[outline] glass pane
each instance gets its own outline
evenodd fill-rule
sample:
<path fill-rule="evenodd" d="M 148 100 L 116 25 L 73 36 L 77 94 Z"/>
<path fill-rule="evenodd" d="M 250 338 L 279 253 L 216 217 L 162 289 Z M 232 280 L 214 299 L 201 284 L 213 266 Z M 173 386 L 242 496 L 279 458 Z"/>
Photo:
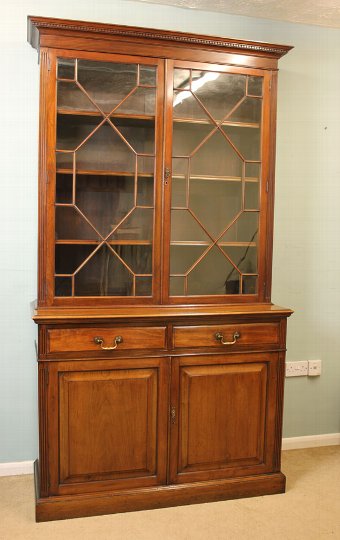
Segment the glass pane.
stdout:
<path fill-rule="evenodd" d="M 153 176 L 154 174 L 154 161 L 155 161 L 153 157 L 138 156 L 137 160 L 138 174 L 145 173 Z"/>
<path fill-rule="evenodd" d="M 221 238 L 220 242 L 254 242 L 257 237 L 258 229 L 258 212 L 243 212 L 236 221 Z"/>
<path fill-rule="evenodd" d="M 55 274 L 73 274 L 78 268 L 97 247 L 94 245 L 87 245 L 68 244 L 64 245 L 56 245 L 55 250 Z"/>
<path fill-rule="evenodd" d="M 154 202 L 154 178 L 147 176 L 147 177 L 139 175 L 137 180 L 138 184 L 137 193 L 137 206 L 153 206 Z"/>
<path fill-rule="evenodd" d="M 259 163 L 246 163 L 245 166 L 245 175 L 246 179 L 256 181 L 254 180 L 259 181 L 260 179 L 261 168 L 261 164 Z"/>
<path fill-rule="evenodd" d="M 75 150 L 95 129 L 99 125 L 100 121 L 99 117 L 79 116 L 58 114 L 57 121 L 57 148 L 61 150 Z"/>
<path fill-rule="evenodd" d="M 194 269 L 188 274 L 188 295 L 221 295 L 226 294 L 226 283 L 234 269 L 234 268 L 223 254 L 217 247 L 213 247 L 202 259 Z"/>
<path fill-rule="evenodd" d="M 207 136 L 208 134 L 213 132 L 214 128 L 212 124 L 201 124 L 179 123 L 175 122 L 173 128 L 173 156 L 189 156 Z M 210 143 L 212 137 L 208 138 Z"/>
<path fill-rule="evenodd" d="M 84 60 L 78 60 L 78 81 L 92 99 L 104 112 L 108 113 L 122 101 L 133 88 L 137 86 L 137 64 L 131 64 L 112 63 Z"/>
<path fill-rule="evenodd" d="M 74 207 L 58 206 L 56 209 L 56 240 L 94 240 L 99 241 L 100 237 L 90 225 L 86 221 Z"/>
<path fill-rule="evenodd" d="M 206 246 L 212 242 L 209 237 L 191 214 L 186 210 L 171 210 L 171 242 L 183 242 L 202 241 Z"/>
<path fill-rule="evenodd" d="M 236 177 L 241 178 L 242 174 L 243 164 L 242 160 L 221 132 L 218 130 L 201 146 L 193 156 L 191 160 L 191 175 L 214 177 Z"/>
<path fill-rule="evenodd" d="M 199 71 L 193 70 L 192 75 L 192 83 L 191 90 L 200 100 L 215 120 L 222 120 L 241 99 L 245 96 L 246 80 L 246 76 L 240 75 L 221 73 L 206 71 Z"/>
<path fill-rule="evenodd" d="M 171 245 L 170 250 L 171 250 L 170 261 L 170 274 L 184 274 L 189 271 L 192 266 L 207 249 L 207 246 L 193 245 L 181 245 L 177 246 L 175 245 Z"/>
<path fill-rule="evenodd" d="M 76 151 L 76 163 L 77 169 L 94 171 L 97 170 L 114 171 L 134 173 L 136 161 L 135 154 L 109 124 L 105 123 Z"/>
<path fill-rule="evenodd" d="M 229 257 L 237 267 L 242 273 L 257 273 L 257 250 L 256 243 L 252 242 L 251 244 L 246 244 L 243 246 L 221 246 L 223 250 Z"/>
<path fill-rule="evenodd" d="M 198 179 L 190 179 L 190 189 L 189 206 L 192 211 L 212 237 L 215 238 L 224 231 L 229 224 L 241 210 L 242 192 L 242 186 L 241 182 L 218 181 Z"/>
<path fill-rule="evenodd" d="M 222 128 L 226 134 L 245 160 L 261 160 L 261 134 L 260 129 L 254 128 L 232 126 L 228 126 L 224 125 Z"/>
<path fill-rule="evenodd" d="M 190 70 L 186 69 L 175 69 L 174 72 L 174 88 L 189 88 L 190 82 Z"/>
<path fill-rule="evenodd" d="M 135 286 L 135 292 L 136 296 L 151 296 L 152 294 L 152 277 L 146 277 L 136 276 L 135 281 L 136 285 Z"/>
<path fill-rule="evenodd" d="M 248 210 L 254 209 L 255 210 L 259 210 L 259 182 L 249 182 L 249 181 L 245 183 L 245 209 Z"/>
<path fill-rule="evenodd" d="M 261 121 L 262 107 L 262 99 L 247 97 L 235 111 L 228 117 L 228 121 L 231 122 L 258 123 L 262 122 Z"/>
<path fill-rule="evenodd" d="M 59 58 L 58 60 L 57 77 L 60 79 L 75 79 L 75 60 L 73 59 L 63 58 Z"/>
<path fill-rule="evenodd" d="M 243 291 L 242 289 L 243 294 L 255 294 L 257 293 L 258 281 L 258 277 L 256 276 L 243 276 Z"/>
<path fill-rule="evenodd" d="M 56 162 L 57 170 L 60 169 L 69 169 L 73 170 L 73 162 L 74 152 L 56 152 Z"/>
<path fill-rule="evenodd" d="M 249 76 L 248 79 L 248 95 L 258 96 L 262 96 L 262 91 L 263 81 L 262 77 L 253 76 Z"/>
<path fill-rule="evenodd" d="M 119 131 L 136 153 L 146 153 L 153 154 L 155 147 L 155 134 L 154 121 L 149 121 L 127 118 L 116 118 L 112 117 L 111 120 L 113 124 Z"/>
<path fill-rule="evenodd" d="M 56 277 L 55 280 L 55 296 L 72 296 L 72 278 L 64 277 Z"/>
<path fill-rule="evenodd" d="M 183 296 L 184 294 L 184 277 L 177 277 L 179 276 L 172 277 L 171 275 L 170 280 L 170 295 L 173 296 Z"/>
<path fill-rule="evenodd" d="M 109 241 L 118 240 L 147 240 L 151 241 L 153 236 L 153 210 L 145 208 L 136 208 L 124 221 L 112 235 Z"/>
<path fill-rule="evenodd" d="M 173 108 L 173 115 L 174 119 L 178 119 L 183 118 L 199 121 L 202 123 L 206 123 L 213 124 L 213 123 L 209 116 L 201 105 L 191 92 L 186 90 L 186 91 L 174 91 Z"/>
<path fill-rule="evenodd" d="M 57 88 L 57 104 L 58 110 L 62 109 L 63 110 L 86 111 L 91 111 L 97 114 L 101 117 L 102 116 L 98 109 L 85 93 L 85 92 L 78 87 L 75 83 L 59 81 Z"/>
<path fill-rule="evenodd" d="M 240 292 L 240 274 L 234 269 L 229 271 L 229 273 L 226 278 L 225 285 L 225 294 L 239 294 Z"/>
<path fill-rule="evenodd" d="M 152 274 L 152 245 L 114 245 L 112 242 L 111 247 L 117 254 L 127 265 L 131 271 L 135 274 Z"/>
<path fill-rule="evenodd" d="M 187 207 L 186 196 L 186 191 L 187 181 L 185 178 L 173 177 L 172 180 L 172 195 L 171 204 L 172 208 L 180 207 L 185 208 Z"/>
<path fill-rule="evenodd" d="M 114 114 L 123 114 L 146 115 L 155 115 L 155 106 L 156 90 L 152 88 L 147 88 L 139 87 L 115 110 Z"/>
<path fill-rule="evenodd" d="M 133 291 L 133 276 L 122 263 L 107 246 L 103 246 L 95 254 L 75 276 L 75 296 L 130 296 Z"/>
<path fill-rule="evenodd" d="M 57 173 L 56 178 L 56 203 L 72 203 L 72 195 L 73 175 L 69 174 L 63 174 Z"/>
<path fill-rule="evenodd" d="M 77 175 L 76 180 L 76 205 L 103 237 L 106 237 L 134 206 L 134 176 L 101 175 L 100 176 L 90 175 Z"/>
<path fill-rule="evenodd" d="M 156 86 L 156 78 L 157 68 L 154 66 L 146 66 L 140 65 L 139 84 L 141 85 Z"/>

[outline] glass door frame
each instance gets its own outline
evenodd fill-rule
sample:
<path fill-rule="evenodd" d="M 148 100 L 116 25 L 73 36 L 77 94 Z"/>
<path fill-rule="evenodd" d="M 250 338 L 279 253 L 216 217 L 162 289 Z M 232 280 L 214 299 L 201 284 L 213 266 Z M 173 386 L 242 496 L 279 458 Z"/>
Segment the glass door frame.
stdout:
<path fill-rule="evenodd" d="M 41 94 L 40 98 L 42 113 L 40 119 L 40 185 L 46 187 L 40 197 L 39 217 L 40 223 L 39 248 L 39 287 L 40 305 L 70 306 L 140 305 L 159 304 L 160 300 L 161 280 L 161 181 L 163 170 L 162 162 L 163 150 L 163 106 L 164 84 L 164 60 L 155 58 L 132 55 L 76 51 L 78 50 L 48 49 L 48 61 L 41 68 Z M 155 126 L 155 154 L 154 187 L 152 275 L 152 296 L 54 296 L 55 257 L 55 212 L 56 190 L 56 151 L 57 103 L 57 58 L 79 59 L 99 62 L 132 63 L 157 66 Z M 44 284 L 44 290 L 40 284 Z"/>
<path fill-rule="evenodd" d="M 273 167 L 270 160 L 270 150 L 273 151 L 273 146 L 270 142 L 271 116 L 271 87 L 272 71 L 253 68 L 238 67 L 230 65 L 213 64 L 189 61 L 166 60 L 165 116 L 165 152 L 164 167 L 168 177 L 163 183 L 164 188 L 164 215 L 166 219 L 163 234 L 163 270 L 162 303 L 179 305 L 212 304 L 251 303 L 264 302 L 266 297 L 266 275 L 270 273 L 272 248 L 271 243 L 272 235 L 267 233 L 272 227 L 272 222 L 269 222 L 270 207 L 273 203 L 273 197 L 269 197 L 269 184 L 273 185 Z M 170 281 L 170 250 L 171 228 L 172 164 L 173 94 L 174 68 L 204 70 L 225 73 L 255 76 L 263 77 L 263 95 L 261 135 L 261 160 L 262 164 L 259 200 L 259 216 L 258 249 L 257 255 L 258 261 L 258 289 L 256 294 L 240 294 L 173 296 L 169 295 Z"/>

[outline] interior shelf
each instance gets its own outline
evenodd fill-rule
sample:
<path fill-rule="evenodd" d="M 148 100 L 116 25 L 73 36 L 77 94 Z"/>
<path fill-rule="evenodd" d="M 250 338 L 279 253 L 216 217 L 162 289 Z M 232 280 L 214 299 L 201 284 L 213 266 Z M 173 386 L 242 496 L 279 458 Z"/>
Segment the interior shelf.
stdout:
<path fill-rule="evenodd" d="M 208 119 L 202 118 L 198 119 L 194 118 L 189 118 L 173 117 L 173 123 L 200 124 L 204 125 L 209 124 L 213 127 L 216 127 L 216 124 L 211 121 L 207 118 Z M 249 122 L 229 121 L 227 120 L 220 123 L 216 122 L 219 124 L 217 125 L 239 127 L 260 129 L 260 123 Z"/>
<path fill-rule="evenodd" d="M 83 110 L 64 108 L 57 108 L 57 114 L 61 115 L 74 116 L 79 116 L 104 118 L 103 114 L 98 110 Z M 149 115 L 121 113 L 107 113 L 108 118 L 112 118 L 133 120 L 154 121 L 155 119 L 155 115 Z"/>
<path fill-rule="evenodd" d="M 55 245 L 98 245 L 102 243 L 102 240 L 89 240 L 65 239 L 60 240 L 55 240 Z M 142 240 L 134 239 L 130 240 L 128 239 L 126 240 L 109 240 L 105 242 L 111 245 L 152 245 L 152 240 Z"/>
<path fill-rule="evenodd" d="M 82 175 L 101 176 L 99 175 L 108 176 L 119 176 L 119 177 L 123 176 L 135 178 L 135 173 L 131 172 L 121 171 L 97 170 L 82 170 L 84 169 L 78 170 L 77 168 L 76 173 L 78 175 Z M 68 174 L 73 175 L 73 169 L 63 168 L 56 168 L 56 172 L 60 174 Z M 148 178 L 152 178 L 154 177 L 153 173 L 138 173 L 138 177 Z"/>
<path fill-rule="evenodd" d="M 190 175 L 190 180 L 200 180 L 204 181 L 208 180 L 215 181 L 238 182 L 242 182 L 242 177 L 227 176 L 197 175 Z M 243 179 L 247 182 L 254 183 L 258 183 L 259 179 L 256 177 L 246 177 Z M 181 179 L 186 179 L 186 175 L 178 175 L 174 174 L 172 178 Z"/>

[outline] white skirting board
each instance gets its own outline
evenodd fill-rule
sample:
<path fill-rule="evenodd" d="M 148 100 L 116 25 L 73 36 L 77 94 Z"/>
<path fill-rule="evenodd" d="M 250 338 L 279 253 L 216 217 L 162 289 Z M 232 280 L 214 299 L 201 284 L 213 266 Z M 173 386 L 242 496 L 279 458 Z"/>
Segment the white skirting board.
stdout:
<path fill-rule="evenodd" d="M 336 445 L 340 445 L 340 433 L 334 433 L 332 434 L 326 434 L 305 436 L 288 438 L 283 438 L 282 445 L 283 450 L 301 449 L 306 448 L 326 446 Z M 34 461 L 24 461 L 22 462 L 0 463 L 0 476 L 9 476 L 16 475 L 33 474 L 33 465 Z"/>

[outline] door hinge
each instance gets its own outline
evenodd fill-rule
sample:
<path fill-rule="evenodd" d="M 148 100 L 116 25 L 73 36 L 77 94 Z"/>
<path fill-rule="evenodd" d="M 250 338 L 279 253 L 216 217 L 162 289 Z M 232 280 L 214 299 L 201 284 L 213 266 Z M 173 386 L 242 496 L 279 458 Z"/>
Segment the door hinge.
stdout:
<path fill-rule="evenodd" d="M 170 415 L 171 423 L 174 424 L 176 423 L 176 409 L 173 405 L 170 410 Z"/>
<path fill-rule="evenodd" d="M 47 54 L 47 68 L 50 73 L 51 70 L 51 63 L 50 56 L 51 55 Z"/>

